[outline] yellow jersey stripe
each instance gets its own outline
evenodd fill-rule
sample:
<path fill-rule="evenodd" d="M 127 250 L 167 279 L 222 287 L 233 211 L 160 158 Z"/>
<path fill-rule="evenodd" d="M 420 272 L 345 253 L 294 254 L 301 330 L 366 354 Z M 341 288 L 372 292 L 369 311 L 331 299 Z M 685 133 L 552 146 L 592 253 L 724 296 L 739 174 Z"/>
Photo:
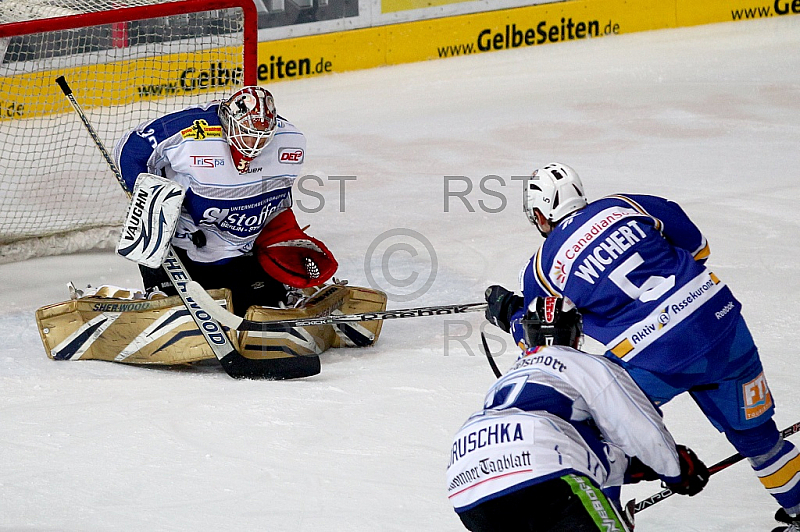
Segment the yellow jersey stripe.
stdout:
<path fill-rule="evenodd" d="M 610 197 L 618 199 L 627 203 L 636 210 L 642 214 L 649 217 L 653 219 L 655 223 L 655 229 L 660 232 L 662 230 L 663 226 L 662 222 L 657 218 L 654 217 L 649 213 L 639 204 L 634 200 L 626 196 L 618 194 L 608 196 Z"/>
<path fill-rule="evenodd" d="M 556 291 L 549 282 L 546 277 L 543 271 L 541 261 L 541 247 L 536 253 L 534 262 L 535 272 L 536 277 L 540 285 L 553 296 L 560 296 L 561 294 Z"/>
<path fill-rule="evenodd" d="M 694 255 L 694 259 L 697 260 L 702 260 L 708 258 L 710 255 L 710 247 L 706 242 L 706 245 Z"/>
<path fill-rule="evenodd" d="M 609 350 L 613 353 L 613 354 L 619 358 L 623 358 L 626 355 L 633 350 L 633 346 L 631 342 L 627 338 Z"/>
<path fill-rule="evenodd" d="M 793 479 L 800 471 L 800 454 L 788 462 L 776 472 L 759 478 L 766 489 L 774 489 L 785 485 Z"/>

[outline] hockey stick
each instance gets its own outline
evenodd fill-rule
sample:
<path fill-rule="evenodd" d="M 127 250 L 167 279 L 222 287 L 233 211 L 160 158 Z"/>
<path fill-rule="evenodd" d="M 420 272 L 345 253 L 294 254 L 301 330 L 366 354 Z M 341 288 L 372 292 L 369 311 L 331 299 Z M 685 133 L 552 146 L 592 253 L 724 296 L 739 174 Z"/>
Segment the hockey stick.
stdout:
<path fill-rule="evenodd" d="M 487 303 L 477 303 L 458 305 L 448 305 L 384 311 L 356 314 L 345 314 L 309 317 L 294 319 L 261 322 L 244 319 L 231 313 L 216 303 L 200 284 L 190 280 L 186 285 L 187 292 L 203 309 L 221 324 L 233 330 L 244 331 L 269 331 L 282 330 L 288 327 L 298 327 L 318 325 L 328 325 L 414 317 L 446 315 L 483 311 L 486 307 Z"/>
<path fill-rule="evenodd" d="M 675 492 L 667 488 L 649 497 L 638 502 L 632 499 L 626 504 L 626 508 L 633 514 L 637 513 L 673 495 Z M 729 457 L 720 461 L 709 467 L 709 474 L 713 475 L 735 464 L 744 459 L 741 454 L 737 453 Z M 800 421 L 780 432 L 783 438 L 785 438 L 800 431 Z"/>
<path fill-rule="evenodd" d="M 486 338 L 485 334 L 481 331 L 481 337 L 482 345 L 484 353 L 487 358 L 489 364 L 495 376 L 499 379 L 502 375 L 502 373 L 499 369 L 495 362 L 493 357 L 490 352 Z"/>
<path fill-rule="evenodd" d="M 230 376 L 236 378 L 270 378 L 272 369 L 268 360 L 249 359 L 243 356 L 236 350 L 223 329 L 186 291 L 186 285 L 191 279 L 182 263 L 170 245 L 162 266 L 185 306 L 225 371 Z M 95 130 L 75 98 L 64 76 L 60 76 L 55 80 L 70 102 L 120 185 L 130 199 L 131 195 L 117 166 L 109 154 Z"/>

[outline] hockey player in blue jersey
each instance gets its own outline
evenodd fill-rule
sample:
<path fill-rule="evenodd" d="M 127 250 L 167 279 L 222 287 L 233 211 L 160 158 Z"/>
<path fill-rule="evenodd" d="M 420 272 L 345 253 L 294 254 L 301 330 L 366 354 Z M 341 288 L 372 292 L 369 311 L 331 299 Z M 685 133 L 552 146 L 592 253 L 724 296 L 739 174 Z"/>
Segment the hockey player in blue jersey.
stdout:
<path fill-rule="evenodd" d="M 522 297 L 496 285 L 487 290 L 487 318 L 523 343 L 521 320 L 533 301 L 539 296 L 558 295 L 570 299 L 583 315 L 586 334 L 605 345 L 607 357 L 621 365 L 656 404 L 663 404 L 682 392 L 689 392 L 709 420 L 749 462 L 766 489 L 780 504 L 776 519 L 788 525 L 774 530 L 800 532 L 800 455 L 794 445 L 782 438 L 773 420 L 774 406 L 756 346 L 741 314 L 741 306 L 725 283 L 704 265 L 710 253 L 705 237 L 676 203 L 655 196 L 623 194 L 613 195 L 588 203 L 580 177 L 570 166 L 554 163 L 537 170 L 524 183 L 524 212 L 546 239 L 521 273 Z"/>
<path fill-rule="evenodd" d="M 577 351 L 582 338 L 580 314 L 573 308 L 564 308 L 564 298 L 548 297 L 531 300 L 531 310 L 519 324 L 528 347 L 509 371 L 488 390 L 483 408 L 470 417 L 454 438 L 448 469 L 448 496 L 463 524 L 472 532 L 625 531 L 630 529 L 619 510 L 618 501 L 609 499 L 604 491 L 633 481 L 662 479 L 674 492 L 693 496 L 704 488 L 710 476 L 706 467 L 688 447 L 676 445 L 657 410 L 624 370 L 607 359 Z"/>
<path fill-rule="evenodd" d="M 292 185 L 298 176 L 305 156 L 306 138 L 296 127 L 277 114 L 272 94 L 263 87 L 249 86 L 240 89 L 224 100 L 186 108 L 146 122 L 124 135 L 115 145 L 114 156 L 127 187 L 131 191 L 140 173 L 156 174 L 178 183 L 186 194 L 171 244 L 191 277 L 205 288 L 230 288 L 234 312 L 242 317 L 250 305 L 277 306 L 287 300 L 287 286 L 301 288 L 322 284 L 334 274 L 337 265 L 329 251 L 320 241 L 309 236 L 300 229 L 292 211 Z M 318 357 L 276 358 L 276 375 L 283 373 L 298 377 L 319 372 Z M 169 295 L 177 294 L 163 270 L 140 266 L 145 287 L 148 292 L 160 290 Z"/>

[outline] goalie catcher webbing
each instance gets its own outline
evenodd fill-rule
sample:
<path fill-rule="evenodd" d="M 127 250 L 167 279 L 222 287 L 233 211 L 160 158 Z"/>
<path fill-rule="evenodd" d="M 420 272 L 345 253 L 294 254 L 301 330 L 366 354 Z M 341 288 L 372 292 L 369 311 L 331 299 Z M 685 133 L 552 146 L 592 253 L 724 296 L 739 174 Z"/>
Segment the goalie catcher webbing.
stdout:
<path fill-rule="evenodd" d="M 153 174 L 140 173 L 136 181 L 121 235 L 116 250 L 118 254 L 139 264 L 152 268 L 160 267 L 166 255 L 178 221 L 185 192 L 177 183 Z"/>
<path fill-rule="evenodd" d="M 289 286 L 297 288 L 304 288 L 322 285 L 326 281 L 331 278 L 338 268 L 338 264 L 329 250 L 322 242 L 306 234 L 299 226 L 292 210 L 287 209 L 276 216 L 261 232 L 255 243 L 254 251 L 263 269 L 276 280 Z"/>

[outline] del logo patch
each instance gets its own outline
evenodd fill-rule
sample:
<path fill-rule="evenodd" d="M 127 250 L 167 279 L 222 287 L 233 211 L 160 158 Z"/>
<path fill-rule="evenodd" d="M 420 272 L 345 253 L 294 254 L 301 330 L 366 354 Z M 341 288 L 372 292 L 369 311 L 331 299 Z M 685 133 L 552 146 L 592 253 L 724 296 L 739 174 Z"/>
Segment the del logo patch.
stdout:
<path fill-rule="evenodd" d="M 759 416 L 768 410 L 773 405 L 770 391 L 769 391 L 763 371 L 753 380 L 744 384 L 742 390 L 744 401 L 744 408 L 745 418 L 749 420 Z"/>
<path fill-rule="evenodd" d="M 206 120 L 198 119 L 200 120 L 195 120 L 191 126 L 181 130 L 181 134 L 184 139 L 201 140 L 208 138 L 222 138 L 222 130 L 221 126 L 209 126 Z"/>
<path fill-rule="evenodd" d="M 299 148 L 280 148 L 278 154 L 279 162 L 284 163 L 295 164 L 299 164 L 303 162 L 304 157 L 304 153 L 303 149 Z"/>

